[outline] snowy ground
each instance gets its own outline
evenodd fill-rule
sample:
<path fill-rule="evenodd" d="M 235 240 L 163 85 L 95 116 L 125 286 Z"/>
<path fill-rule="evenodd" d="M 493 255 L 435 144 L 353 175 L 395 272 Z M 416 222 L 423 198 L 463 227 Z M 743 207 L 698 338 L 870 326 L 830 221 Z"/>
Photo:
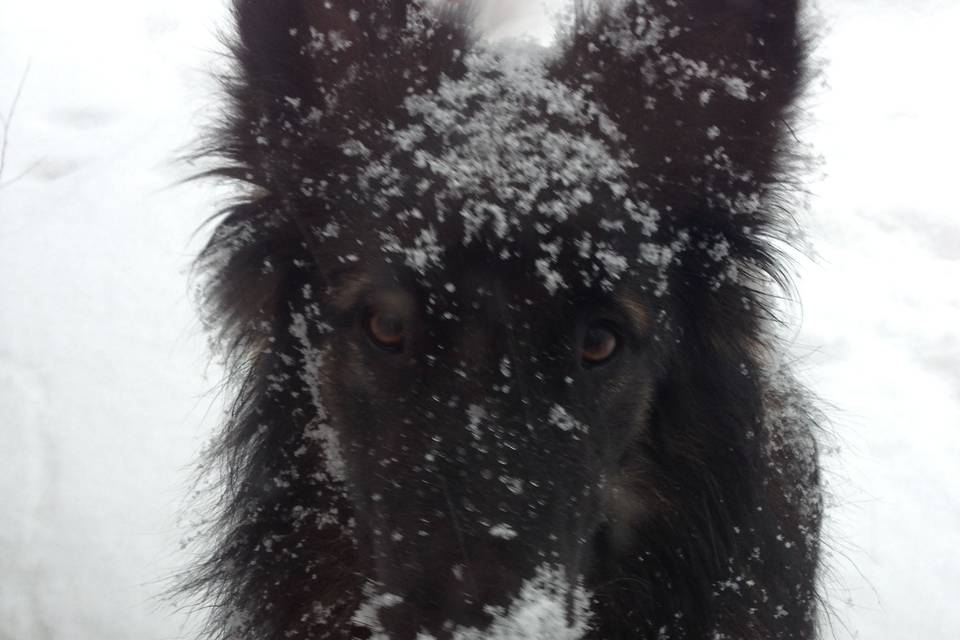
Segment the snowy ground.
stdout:
<path fill-rule="evenodd" d="M 175 184 L 191 170 L 175 161 L 209 114 L 209 71 L 219 49 L 213 34 L 225 14 L 222 0 L 101 0 L 34 3 L 0 0 L 0 114 L 12 102 L 24 70 L 30 68 L 9 131 L 7 162 L 0 183 L 0 544 L 0 640 L 163 640 L 184 637 L 183 616 L 155 599 L 167 576 L 184 561 L 175 514 L 186 494 L 191 461 L 217 418 L 217 369 L 205 365 L 205 342 L 190 305 L 187 267 L 203 236 L 192 234 L 213 208 L 209 188 Z M 955 124 L 960 97 L 955 63 L 960 57 L 960 4 L 953 0 L 821 0 L 829 31 L 819 52 L 830 63 L 811 103 L 814 124 L 803 134 L 824 156 L 824 178 L 814 185 L 813 211 L 807 217 L 818 256 L 799 265 L 804 324 L 796 343 L 807 380 L 829 403 L 834 435 L 826 461 L 833 497 L 829 529 L 829 584 L 835 637 L 883 640 L 955 638 L 960 625 L 960 470 L 960 211 L 955 203 L 960 131 Z M 522 20 L 500 31 L 546 32 L 534 2 L 496 1 Z"/>

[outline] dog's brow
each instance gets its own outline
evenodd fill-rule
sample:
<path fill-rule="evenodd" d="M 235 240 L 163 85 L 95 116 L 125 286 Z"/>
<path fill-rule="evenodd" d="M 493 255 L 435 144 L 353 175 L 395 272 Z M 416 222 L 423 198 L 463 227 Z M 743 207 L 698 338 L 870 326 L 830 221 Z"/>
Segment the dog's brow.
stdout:
<path fill-rule="evenodd" d="M 649 311 L 644 303 L 627 290 L 626 292 L 620 292 L 617 296 L 617 300 L 620 305 L 626 312 L 635 330 L 639 333 L 645 333 L 650 327 L 651 320 Z"/>
<path fill-rule="evenodd" d="M 339 311 L 344 312 L 349 310 L 357 303 L 359 299 L 372 285 L 372 279 L 369 274 L 359 271 L 350 271 L 339 274 L 331 280 L 331 301 L 334 308 Z"/>

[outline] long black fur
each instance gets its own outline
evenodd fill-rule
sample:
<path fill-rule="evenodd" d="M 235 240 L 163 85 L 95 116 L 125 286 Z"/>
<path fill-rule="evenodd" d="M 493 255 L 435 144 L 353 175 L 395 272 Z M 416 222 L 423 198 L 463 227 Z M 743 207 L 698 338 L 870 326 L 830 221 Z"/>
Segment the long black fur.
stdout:
<path fill-rule="evenodd" d="M 805 77 L 805 49 L 796 0 L 640 0 L 578 4 L 544 70 L 550 80 L 582 92 L 608 115 L 620 133 L 609 142 L 633 161 L 624 170 L 659 216 L 656 229 L 646 235 L 632 228 L 621 252 L 637 265 L 640 242 L 666 250 L 625 276 L 655 321 L 644 425 L 627 439 L 617 461 L 624 493 L 637 508 L 583 517 L 583 547 L 563 558 L 591 594 L 588 639 L 810 640 L 816 633 L 820 501 L 814 410 L 778 357 L 776 296 L 790 288 L 781 250 L 793 232 L 789 207 L 796 160 L 788 129 Z M 198 264 L 205 277 L 204 312 L 224 343 L 237 396 L 229 419 L 208 456 L 222 490 L 206 558 L 183 583 L 212 612 L 205 637 L 244 640 L 366 638 L 372 633 L 356 615 L 375 583 L 406 587 L 384 564 L 364 483 L 379 470 L 361 456 L 381 444 L 353 443 L 357 429 L 377 429 L 379 397 L 368 400 L 367 413 L 334 399 L 358 394 L 347 370 L 316 372 L 313 368 L 341 329 L 329 300 L 338 269 L 380 261 L 374 230 L 390 227 L 409 245 L 421 227 L 402 229 L 392 221 L 402 210 L 375 211 L 378 206 L 398 207 L 416 198 L 409 184 L 385 201 L 364 193 L 360 176 L 374 158 L 389 157 L 412 175 L 419 170 L 383 133 L 386 122 L 400 128 L 412 119 L 403 101 L 468 76 L 468 54 L 476 44 L 463 2 L 428 10 L 413 0 L 235 0 L 234 74 L 225 80 L 230 105 L 205 154 L 219 163 L 207 175 L 236 183 L 243 196 L 226 210 Z M 417 580 L 409 589 L 410 614 L 441 635 L 431 615 L 483 624 L 459 606 L 437 613 L 436 588 Z M 565 469 L 563 456 L 548 460 L 528 455 L 532 474 L 570 474 L 585 486 L 595 479 Z M 344 470 L 330 463 L 330 430 L 348 442 Z M 389 637 L 413 638 L 417 628 L 383 618 Z M 516 580 L 501 578 L 508 596 L 532 570 L 519 559 Z M 438 226 L 441 245 L 455 246 L 463 230 Z M 545 498 L 561 509 L 569 494 L 558 490 Z M 398 470 L 410 492 L 419 472 Z M 432 504 L 432 487 L 408 506 Z M 438 518 L 438 538 L 458 528 Z M 421 144 L 438 152 L 444 140 L 427 137 Z M 591 414 L 585 399 L 576 418 L 589 423 Z M 428 571 L 420 561 L 409 560 L 411 575 Z M 613 196 L 595 191 L 597 210 Z M 464 396 L 482 397 L 464 381 Z M 392 377 L 383 394 L 402 388 Z M 447 503 L 465 499 L 455 487 Z M 476 536 L 461 523 L 469 547 Z M 543 331 L 560 316 L 543 316 Z M 424 522 L 436 517 L 424 507 Z"/>

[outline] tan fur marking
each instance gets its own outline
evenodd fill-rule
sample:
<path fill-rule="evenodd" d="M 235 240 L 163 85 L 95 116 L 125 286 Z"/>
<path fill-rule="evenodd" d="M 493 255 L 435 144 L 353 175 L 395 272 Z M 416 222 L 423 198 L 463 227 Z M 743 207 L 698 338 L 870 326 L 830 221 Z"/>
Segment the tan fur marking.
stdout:
<path fill-rule="evenodd" d="M 616 296 L 619 303 L 627 313 L 632 323 L 635 330 L 641 335 L 647 332 L 651 327 L 651 318 L 648 310 L 641 300 L 628 291 L 622 291 Z"/>
<path fill-rule="evenodd" d="M 333 284 L 331 300 L 334 307 L 339 311 L 344 312 L 349 310 L 358 303 L 359 298 L 372 286 L 372 279 L 368 274 L 361 272 L 351 272 L 338 277 Z"/>

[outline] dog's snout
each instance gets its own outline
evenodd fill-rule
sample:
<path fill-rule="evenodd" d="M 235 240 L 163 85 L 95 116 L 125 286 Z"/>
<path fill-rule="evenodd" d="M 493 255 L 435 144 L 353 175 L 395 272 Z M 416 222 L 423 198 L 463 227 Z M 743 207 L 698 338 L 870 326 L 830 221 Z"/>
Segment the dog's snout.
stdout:
<path fill-rule="evenodd" d="M 396 604 L 379 610 L 380 622 L 391 638 L 416 638 L 418 631 L 427 630 L 437 639 L 452 637 L 452 628 L 467 628 L 482 629 L 489 625 L 492 618 L 490 611 L 506 606 L 520 591 L 522 580 L 517 568 L 523 565 L 523 560 L 503 545 L 441 539 L 448 533 L 439 533 L 433 537 L 437 544 L 431 549 L 425 549 L 422 557 L 406 564 L 404 570 L 393 572 L 385 586 L 387 591 L 397 596 Z"/>

